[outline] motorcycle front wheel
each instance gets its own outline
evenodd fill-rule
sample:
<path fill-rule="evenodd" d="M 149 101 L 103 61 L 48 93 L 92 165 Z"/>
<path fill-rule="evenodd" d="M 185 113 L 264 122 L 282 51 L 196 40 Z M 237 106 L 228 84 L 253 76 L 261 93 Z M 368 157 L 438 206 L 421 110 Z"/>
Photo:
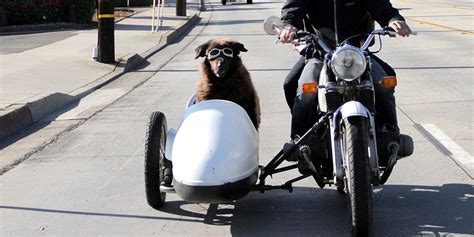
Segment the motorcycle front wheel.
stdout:
<path fill-rule="evenodd" d="M 344 156 L 346 160 L 345 171 L 345 186 L 351 213 L 352 236 L 371 236 L 372 220 L 372 195 L 371 176 L 368 153 L 368 120 L 364 117 L 350 117 L 344 120 L 343 135 Z"/>

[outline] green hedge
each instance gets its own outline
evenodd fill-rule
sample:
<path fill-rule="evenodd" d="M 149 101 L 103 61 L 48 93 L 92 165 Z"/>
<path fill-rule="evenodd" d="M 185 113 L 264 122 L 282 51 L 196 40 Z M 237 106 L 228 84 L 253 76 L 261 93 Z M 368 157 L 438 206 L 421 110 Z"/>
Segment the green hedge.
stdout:
<path fill-rule="evenodd" d="M 65 22 L 69 22 L 69 14 L 71 6 L 74 6 L 76 19 L 76 22 L 86 24 L 91 22 L 95 9 L 94 0 L 0 0 L 0 10 L 3 10 L 7 12 L 7 17 L 9 25 L 33 24 L 40 23 Z"/>

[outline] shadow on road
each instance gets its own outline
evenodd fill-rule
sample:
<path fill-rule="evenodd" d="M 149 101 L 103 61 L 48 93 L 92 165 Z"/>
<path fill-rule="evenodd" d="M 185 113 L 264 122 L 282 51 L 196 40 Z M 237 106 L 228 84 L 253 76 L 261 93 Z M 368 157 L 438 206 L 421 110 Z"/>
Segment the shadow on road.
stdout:
<path fill-rule="evenodd" d="M 29 212 L 42 212 L 55 213 L 63 215 L 76 215 L 99 216 L 107 218 L 125 218 L 198 222 L 209 225 L 229 226 L 233 236 L 350 236 L 350 225 L 348 209 L 345 196 L 332 189 L 321 190 L 316 188 L 296 187 L 291 194 L 285 191 L 270 191 L 264 194 L 252 193 L 240 200 L 229 204 L 192 204 L 182 201 L 175 201 L 167 202 L 164 208 L 157 211 L 157 216 L 149 215 L 93 212 L 10 206 L 0 206 L 0 209 Z M 466 184 L 446 184 L 442 186 L 388 185 L 374 189 L 374 216 L 373 220 L 374 236 L 399 236 L 428 235 L 439 236 L 451 233 L 456 234 L 474 235 L 474 186 Z M 161 212 L 177 216 L 160 217 Z"/>

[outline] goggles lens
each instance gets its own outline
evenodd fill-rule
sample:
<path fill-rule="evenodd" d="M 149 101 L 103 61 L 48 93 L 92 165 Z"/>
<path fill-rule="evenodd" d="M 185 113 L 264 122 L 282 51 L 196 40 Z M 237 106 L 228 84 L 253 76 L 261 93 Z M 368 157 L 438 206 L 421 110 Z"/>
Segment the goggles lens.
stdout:
<path fill-rule="evenodd" d="M 224 56 L 232 58 L 233 56 L 233 50 L 229 48 L 220 49 L 216 48 L 214 48 L 208 52 L 208 59 L 211 60 L 218 57 L 222 53 Z"/>

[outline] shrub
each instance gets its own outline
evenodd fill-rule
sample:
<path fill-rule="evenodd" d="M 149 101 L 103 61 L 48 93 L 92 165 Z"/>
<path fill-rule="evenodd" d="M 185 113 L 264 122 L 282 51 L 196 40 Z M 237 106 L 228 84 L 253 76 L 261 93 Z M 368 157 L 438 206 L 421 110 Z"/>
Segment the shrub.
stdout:
<path fill-rule="evenodd" d="M 14 25 L 40 23 L 63 22 L 68 22 L 70 7 L 74 5 L 77 23 L 91 23 L 94 10 L 94 0 L 2 0 L 0 3 L 0 9 L 6 10 L 9 24 Z"/>

